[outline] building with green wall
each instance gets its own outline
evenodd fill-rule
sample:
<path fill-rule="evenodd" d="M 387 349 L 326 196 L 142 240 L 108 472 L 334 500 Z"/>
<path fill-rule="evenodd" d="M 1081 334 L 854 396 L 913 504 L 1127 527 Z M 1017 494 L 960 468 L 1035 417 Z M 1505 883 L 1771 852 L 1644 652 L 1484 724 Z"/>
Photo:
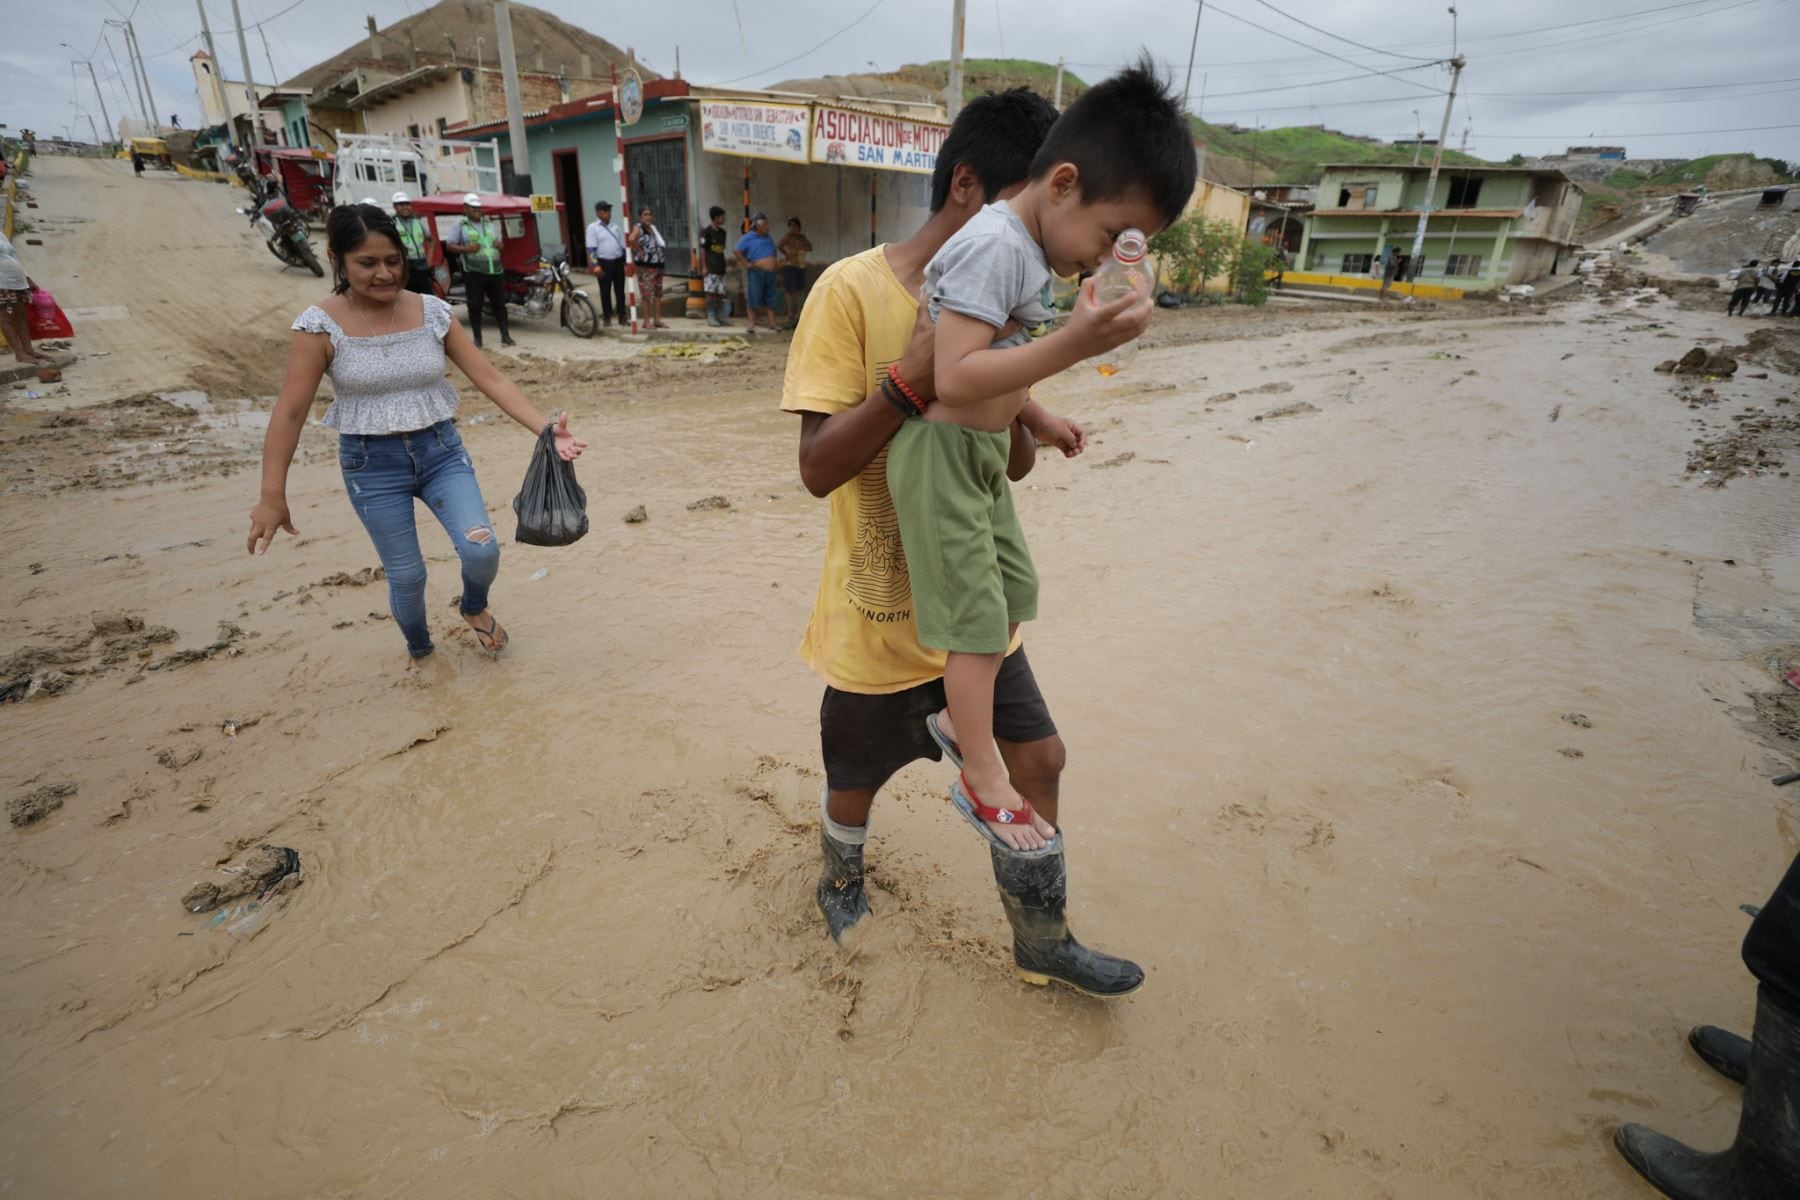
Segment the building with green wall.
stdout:
<path fill-rule="evenodd" d="M 1295 270 L 1347 276 L 1380 275 L 1383 256 L 1391 251 L 1401 257 L 1399 278 L 1475 292 L 1575 270 L 1574 231 L 1582 204 L 1582 189 L 1557 170 L 1460 166 L 1442 169 L 1427 205 L 1428 167 L 1342 164 L 1324 167 Z M 1411 260 L 1421 206 L 1430 212 L 1419 264 Z"/>

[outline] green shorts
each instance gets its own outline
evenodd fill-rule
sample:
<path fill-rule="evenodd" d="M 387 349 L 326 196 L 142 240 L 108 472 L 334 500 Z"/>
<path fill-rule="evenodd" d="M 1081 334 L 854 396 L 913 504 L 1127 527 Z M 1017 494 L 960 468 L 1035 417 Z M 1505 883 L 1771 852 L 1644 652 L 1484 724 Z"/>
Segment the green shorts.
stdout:
<path fill-rule="evenodd" d="M 1036 618 L 1038 581 L 1016 513 L 1006 475 L 1011 434 L 985 432 L 914 418 L 905 422 L 890 444 L 886 478 L 898 518 L 920 644 L 940 650 L 973 653 L 1005 653 L 1009 643 L 1009 625 Z"/>

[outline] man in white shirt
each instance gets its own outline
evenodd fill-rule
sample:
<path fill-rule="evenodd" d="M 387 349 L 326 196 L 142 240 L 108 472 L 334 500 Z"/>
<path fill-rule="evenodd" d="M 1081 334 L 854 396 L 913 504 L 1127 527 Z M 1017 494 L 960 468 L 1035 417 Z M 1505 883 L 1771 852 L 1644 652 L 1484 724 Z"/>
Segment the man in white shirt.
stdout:
<path fill-rule="evenodd" d="M 622 323 L 628 319 L 625 297 L 625 235 L 611 224 L 612 204 L 605 199 L 595 204 L 596 220 L 587 227 L 586 242 L 591 272 L 598 278 L 604 325 L 609 326 L 613 323 L 615 312 Z"/>

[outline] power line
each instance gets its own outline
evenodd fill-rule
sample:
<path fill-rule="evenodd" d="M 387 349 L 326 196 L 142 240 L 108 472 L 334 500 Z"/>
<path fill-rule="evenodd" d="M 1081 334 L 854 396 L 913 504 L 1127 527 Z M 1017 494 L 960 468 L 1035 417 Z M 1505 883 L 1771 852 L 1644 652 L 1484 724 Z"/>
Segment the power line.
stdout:
<path fill-rule="evenodd" d="M 1686 136 L 1699 136 L 1719 134 L 1775 131 L 1793 129 L 1800 129 L 1800 123 L 1757 127 L 1744 127 L 1702 130 L 1642 132 L 1610 132 L 1606 133 L 1509 135 L 1493 134 L 1483 135 L 1485 139 L 1508 140 L 1534 140 L 1553 141 L 1574 138 L 1610 138 L 1617 139 Z"/>
<path fill-rule="evenodd" d="M 809 56 L 860 24 L 886 1 L 876 0 L 862 14 L 811 48 L 800 54 L 764 69 L 717 82 L 722 85 L 738 82 L 771 73 Z"/>
<path fill-rule="evenodd" d="M 1393 51 L 1378 49 L 1331 32 L 1292 15 L 1265 0 L 1254 0 L 1254 2 L 1301 26 L 1325 36 L 1369 52 L 1403 58 L 1418 58 L 1418 56 L 1397 53 Z M 1442 59 L 1419 59 L 1419 61 L 1435 63 Z"/>
<path fill-rule="evenodd" d="M 1578 91 L 1493 92 L 1485 93 L 1470 93 L 1485 98 L 1508 98 L 1538 96 L 1603 95 L 1637 94 L 1682 91 L 1709 90 L 1749 86 L 1742 81 L 1738 82 L 1631 89 L 1623 93 L 1618 89 Z M 1800 77 L 1754 81 L 1755 85 L 1792 83 L 1800 82 Z"/>
<path fill-rule="evenodd" d="M 1248 20 L 1221 8 L 1215 3 L 1211 9 L 1214 13 L 1294 44 L 1313 51 L 1362 70 L 1396 79 L 1410 86 L 1442 95 L 1442 90 L 1401 78 L 1392 72 L 1369 67 L 1328 50 L 1317 47 Z"/>

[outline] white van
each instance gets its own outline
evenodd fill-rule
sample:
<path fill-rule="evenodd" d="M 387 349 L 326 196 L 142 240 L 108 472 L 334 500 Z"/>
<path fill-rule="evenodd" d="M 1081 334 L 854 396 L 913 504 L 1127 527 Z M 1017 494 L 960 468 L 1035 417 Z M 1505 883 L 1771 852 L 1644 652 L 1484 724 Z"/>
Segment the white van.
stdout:
<path fill-rule="evenodd" d="M 401 190 L 414 197 L 446 193 L 480 192 L 489 194 L 501 192 L 497 148 L 491 143 L 362 134 L 339 135 L 333 186 L 334 203 L 341 205 L 371 200 L 390 212 L 393 193 Z"/>

